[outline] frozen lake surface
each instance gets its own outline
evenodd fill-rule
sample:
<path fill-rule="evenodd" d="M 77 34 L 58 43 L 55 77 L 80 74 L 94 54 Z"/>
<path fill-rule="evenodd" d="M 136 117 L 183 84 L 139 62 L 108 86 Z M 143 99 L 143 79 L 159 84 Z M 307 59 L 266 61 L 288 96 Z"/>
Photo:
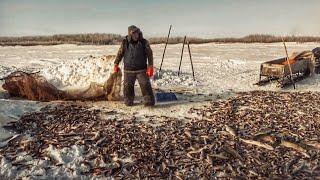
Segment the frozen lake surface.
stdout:
<path fill-rule="evenodd" d="M 191 49 L 195 73 L 195 82 L 192 77 L 190 62 L 187 49 L 185 49 L 182 64 L 182 74 L 178 78 L 177 73 L 179 65 L 182 44 L 168 45 L 162 69 L 163 69 L 162 79 L 152 80 L 153 87 L 159 89 L 165 89 L 180 93 L 178 97 L 181 101 L 171 104 L 159 104 L 153 108 L 144 108 L 140 105 L 128 108 L 124 106 L 122 102 L 86 102 L 96 108 L 114 110 L 127 114 L 133 114 L 138 117 L 142 117 L 145 115 L 163 115 L 177 117 L 190 116 L 187 112 L 191 107 L 204 105 L 209 100 L 227 97 L 237 92 L 257 90 L 268 90 L 277 91 L 281 90 L 274 83 L 260 87 L 253 84 L 258 81 L 259 77 L 260 63 L 270 60 L 286 56 L 284 50 L 282 43 L 262 44 L 220 44 L 208 43 L 210 44 L 191 45 Z M 106 79 L 112 68 L 112 63 L 105 63 L 99 58 L 104 55 L 115 55 L 120 45 L 94 46 L 58 45 L 56 46 L 39 46 L 23 47 L 19 46 L 11 47 L 0 47 L 0 77 L 3 77 L 16 70 L 22 70 L 30 72 L 40 71 L 47 79 L 61 89 L 76 88 L 85 88 L 92 82 L 101 82 Z M 8 122 L 17 120 L 23 113 L 35 111 L 48 104 L 55 104 L 60 102 L 43 103 L 16 99 L 8 99 L 4 90 L 0 87 L 0 125 L 1 127 Z M 297 83 L 297 91 L 319 91 L 319 86 L 320 78 L 317 74 L 315 77 L 305 79 Z M 320 46 L 320 43 L 306 43 L 302 44 L 292 43 L 287 43 L 289 54 L 305 50 L 311 50 L 316 47 Z M 151 45 L 154 52 L 154 65 L 157 70 L 160 64 L 164 45 Z M 0 140 L 13 135 L 0 127 Z M 285 89 L 285 91 L 294 91 L 291 87 Z M 89 55 L 97 58 L 95 59 L 88 59 Z M 1 86 L 4 81 L 0 81 Z"/>

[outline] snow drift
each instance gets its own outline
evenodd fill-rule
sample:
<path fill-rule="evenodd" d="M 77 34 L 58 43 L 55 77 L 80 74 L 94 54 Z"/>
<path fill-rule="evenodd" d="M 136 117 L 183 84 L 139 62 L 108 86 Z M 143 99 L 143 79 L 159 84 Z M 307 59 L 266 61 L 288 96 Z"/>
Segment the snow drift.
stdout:
<path fill-rule="evenodd" d="M 100 84 L 103 84 L 112 72 L 113 70 L 113 61 L 116 56 L 110 55 L 98 57 L 88 55 L 90 56 L 85 56 L 77 59 L 67 60 L 56 65 L 56 64 L 52 65 L 41 70 L 41 75 L 47 79 L 50 83 L 59 89 L 66 90 L 83 89 L 87 89 L 91 84 L 93 82 Z"/>

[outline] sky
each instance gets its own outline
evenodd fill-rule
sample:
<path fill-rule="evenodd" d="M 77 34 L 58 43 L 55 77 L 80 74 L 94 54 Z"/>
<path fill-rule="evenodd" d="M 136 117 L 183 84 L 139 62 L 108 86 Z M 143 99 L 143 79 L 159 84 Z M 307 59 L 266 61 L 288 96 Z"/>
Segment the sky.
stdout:
<path fill-rule="evenodd" d="M 172 25 L 172 36 L 183 36 L 208 38 L 223 37 L 241 37 L 249 34 L 304 35 L 320 36 L 320 0 L 0 0 L 0 36 L 13 36 L 44 35 L 82 33 L 112 33 L 124 35 L 127 33 L 127 27 L 132 24 L 140 27 L 146 37 L 153 37 L 166 36 L 170 25 Z"/>

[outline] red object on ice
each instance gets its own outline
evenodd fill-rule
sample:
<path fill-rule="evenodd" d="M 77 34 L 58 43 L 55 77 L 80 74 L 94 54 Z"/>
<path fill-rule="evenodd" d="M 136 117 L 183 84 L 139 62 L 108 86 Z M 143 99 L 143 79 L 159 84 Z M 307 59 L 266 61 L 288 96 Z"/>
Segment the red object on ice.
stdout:
<path fill-rule="evenodd" d="M 115 64 L 113 70 L 115 72 L 119 72 L 119 68 L 118 64 Z"/>
<path fill-rule="evenodd" d="M 153 76 L 153 67 L 148 67 L 146 73 L 149 78 Z"/>
<path fill-rule="evenodd" d="M 282 62 L 283 65 L 292 64 L 294 64 L 296 61 L 294 59 L 290 59 L 288 60 L 284 60 L 286 61 Z"/>

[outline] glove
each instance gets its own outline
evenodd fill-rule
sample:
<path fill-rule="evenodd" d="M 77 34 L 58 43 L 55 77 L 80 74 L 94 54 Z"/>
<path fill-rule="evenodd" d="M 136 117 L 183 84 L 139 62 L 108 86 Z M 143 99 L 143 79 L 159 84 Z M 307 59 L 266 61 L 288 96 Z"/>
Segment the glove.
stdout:
<path fill-rule="evenodd" d="M 153 76 L 153 67 L 152 66 L 148 66 L 147 69 L 146 73 L 149 78 Z"/>
<path fill-rule="evenodd" d="M 118 64 L 115 64 L 113 70 L 113 72 L 118 73 L 119 72 L 119 68 Z"/>

